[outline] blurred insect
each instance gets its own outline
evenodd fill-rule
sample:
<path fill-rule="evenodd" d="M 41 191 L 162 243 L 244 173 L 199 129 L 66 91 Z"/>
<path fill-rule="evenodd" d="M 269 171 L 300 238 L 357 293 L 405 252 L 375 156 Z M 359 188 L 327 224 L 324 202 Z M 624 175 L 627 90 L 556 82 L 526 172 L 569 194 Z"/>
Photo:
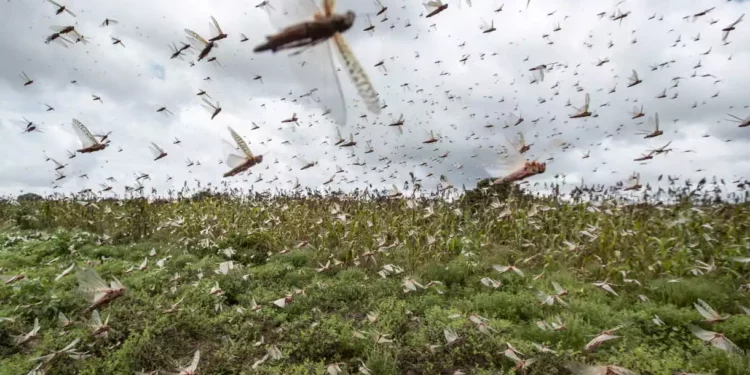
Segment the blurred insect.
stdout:
<path fill-rule="evenodd" d="M 34 83 L 34 81 L 30 79 L 26 73 L 22 71 L 21 74 L 21 78 L 25 80 L 24 86 L 28 86 Z"/>
<path fill-rule="evenodd" d="M 517 141 L 512 143 L 514 147 L 519 153 L 523 154 L 528 151 L 529 151 L 533 143 L 531 144 L 527 144 L 523 135 L 524 134 L 519 132 Z"/>
<path fill-rule="evenodd" d="M 166 373 L 172 375 L 197 375 L 198 373 L 197 369 L 199 364 L 200 358 L 200 350 L 196 350 L 194 354 L 191 362 L 188 366 L 180 368 L 178 373 Z"/>
<path fill-rule="evenodd" d="M 100 316 L 98 310 L 93 310 L 92 314 L 88 324 L 92 331 L 92 336 L 99 338 L 107 338 L 109 333 L 110 328 L 108 324 L 110 316 L 109 313 L 103 323 Z"/>
<path fill-rule="evenodd" d="M 359 96 L 363 99 L 369 111 L 375 114 L 380 113 L 380 109 L 378 95 L 367 75 L 346 41 L 342 33 L 351 28 L 356 16 L 351 10 L 344 14 L 334 13 L 335 0 L 322 0 L 322 12 L 312 0 L 292 0 L 283 5 L 287 9 L 273 10 L 266 9 L 272 24 L 280 30 L 277 34 L 266 36 L 266 42 L 255 47 L 254 52 L 275 51 L 305 47 L 291 54 L 305 60 L 300 64 L 305 72 L 302 78 L 308 80 L 312 77 L 320 80 L 321 84 L 314 86 L 320 89 L 317 95 L 324 104 L 332 109 L 334 120 L 341 125 L 345 125 L 347 120 L 344 96 L 334 63 L 331 50 L 334 46 L 358 92 Z"/>
<path fill-rule="evenodd" d="M 112 25 L 115 25 L 119 22 L 117 21 L 112 19 L 106 18 L 105 19 L 101 24 L 101 25 L 99 26 L 104 27 Z"/>
<path fill-rule="evenodd" d="M 81 142 L 83 147 L 76 152 L 83 153 L 90 153 L 102 150 L 107 147 L 108 143 L 102 143 L 96 139 L 86 127 L 86 126 L 76 119 L 73 119 L 72 126 L 74 130 L 79 138 Z"/>
<path fill-rule="evenodd" d="M 671 152 L 672 151 L 671 147 L 670 149 L 666 148 L 673 142 L 671 141 L 669 142 L 663 146 L 649 151 L 655 155 Z"/>
<path fill-rule="evenodd" d="M 707 303 L 701 299 L 698 299 L 694 306 L 698 311 L 705 319 L 704 322 L 710 324 L 718 322 L 722 322 L 729 318 L 729 315 L 722 316 L 718 313 Z"/>
<path fill-rule="evenodd" d="M 153 142 L 151 142 L 150 149 L 155 157 L 154 161 L 161 159 L 167 156 L 168 155 L 163 149 Z"/>
<path fill-rule="evenodd" d="M 438 191 L 443 191 L 452 189 L 454 186 L 448 179 L 445 175 L 440 175 L 440 182 L 438 185 Z"/>
<path fill-rule="evenodd" d="M 395 184 L 392 184 L 392 188 L 390 192 L 387 196 L 389 198 L 397 198 L 402 196 L 403 195 L 402 193 Z"/>
<path fill-rule="evenodd" d="M 522 374 L 526 374 L 529 366 L 530 366 L 537 361 L 533 358 L 521 359 L 515 351 L 511 350 L 505 350 L 504 355 L 515 363 L 515 367 L 514 370 L 518 373 Z"/>
<path fill-rule="evenodd" d="M 722 37 L 722 42 L 726 42 L 731 31 L 735 30 L 737 25 L 742 21 L 744 17 L 744 12 L 738 19 L 728 26 L 722 29 L 723 34 Z"/>
<path fill-rule="evenodd" d="M 590 116 L 593 114 L 589 111 L 590 97 L 588 93 L 586 93 L 584 106 L 580 108 L 576 108 L 577 112 L 569 116 L 569 118 L 573 119 L 574 118 L 581 118 Z"/>
<path fill-rule="evenodd" d="M 122 46 L 123 47 L 125 47 L 124 43 L 120 39 L 113 37 L 111 37 L 112 43 L 113 45 L 117 45 L 118 44 Z"/>
<path fill-rule="evenodd" d="M 103 306 L 115 299 L 120 297 L 125 293 L 126 289 L 120 281 L 115 278 L 111 281 L 109 286 L 92 267 L 77 271 L 76 276 L 79 286 L 79 291 L 83 293 L 87 298 L 91 305 L 83 311 L 88 312 Z"/>
<path fill-rule="evenodd" d="M 505 126 L 506 128 L 510 126 L 517 126 L 524 122 L 525 120 L 523 117 L 522 111 L 518 113 L 520 114 L 516 115 L 512 113 L 508 115 L 508 120 L 505 121 Z"/>
<path fill-rule="evenodd" d="M 206 57 L 214 48 L 218 48 L 218 45 L 213 41 L 208 41 L 195 32 L 186 28 L 184 31 L 188 36 L 188 40 L 191 46 L 197 50 L 200 51 L 198 56 L 197 61 L 200 61 Z"/>
<path fill-rule="evenodd" d="M 399 134 L 403 134 L 403 130 L 402 128 L 404 124 L 405 120 L 404 121 L 404 116 L 402 113 L 399 118 L 395 121 L 388 125 L 388 126 L 392 127 L 396 127 L 397 131 L 398 129 Z"/>
<path fill-rule="evenodd" d="M 159 113 L 160 112 L 165 114 L 166 115 L 172 115 L 174 114 L 165 107 L 161 107 L 155 112 Z"/>
<path fill-rule="evenodd" d="M 76 32 L 73 26 L 52 26 L 51 29 L 56 32 L 48 36 L 45 40 L 45 44 L 48 44 L 54 41 L 58 44 L 66 48 L 68 47 L 68 44 L 72 44 L 73 42 L 63 36 L 63 34 L 71 33 L 72 32 L 77 39 L 81 38 L 82 36 Z"/>
<path fill-rule="evenodd" d="M 74 350 L 75 346 L 80 342 L 80 338 L 76 338 L 67 345 L 62 349 L 43 356 L 31 359 L 34 362 L 38 361 L 42 364 L 46 364 L 50 362 L 54 359 L 63 356 L 68 356 L 72 357 L 80 353 Z"/>
<path fill-rule="evenodd" d="M 744 119 L 738 117 L 732 114 L 728 114 L 731 118 L 726 120 L 729 121 L 734 122 L 740 124 L 737 126 L 741 128 L 750 126 L 750 115 L 748 116 Z"/>
<path fill-rule="evenodd" d="M 313 21 L 309 21 L 298 23 L 284 27 L 282 23 L 278 27 L 282 28 L 281 32 L 266 37 L 267 41 L 264 43 L 255 47 L 254 52 L 261 52 L 269 50 L 276 52 L 279 50 L 289 49 L 306 46 L 313 46 L 346 31 L 353 25 L 356 16 L 353 11 L 349 11 L 345 14 L 336 14 L 332 12 L 335 4 L 335 0 L 323 0 L 323 13 L 319 10 L 312 0 L 298 0 L 300 4 L 298 8 L 307 8 L 310 6 L 302 4 L 310 3 L 315 9 L 312 13 L 313 17 Z M 272 23 L 279 23 L 273 19 L 277 17 L 284 11 L 274 12 L 269 12 Z"/>
<path fill-rule="evenodd" d="M 334 146 L 338 146 L 346 141 L 346 140 L 342 135 L 339 128 L 336 128 L 336 141 L 334 144 Z"/>
<path fill-rule="evenodd" d="M 422 142 L 424 144 L 430 144 L 438 142 L 440 135 L 438 133 L 437 138 L 432 130 L 430 130 L 428 139 Z"/>
<path fill-rule="evenodd" d="M 388 7 L 384 6 L 380 0 L 375 0 L 376 3 L 380 8 L 376 14 L 376 16 L 380 16 L 382 14 L 387 11 Z"/>
<path fill-rule="evenodd" d="M 384 60 L 381 60 L 372 67 L 374 67 L 378 68 L 382 73 L 387 75 L 388 71 L 384 63 Z M 383 107 L 380 108 L 383 109 Z"/>
<path fill-rule="evenodd" d="M 649 118 L 649 123 L 653 130 L 639 132 L 638 135 L 644 135 L 644 139 L 647 139 L 657 137 L 663 135 L 664 132 L 659 128 L 659 120 L 658 113 L 655 113 L 654 116 Z"/>
<path fill-rule="evenodd" d="M 432 17 L 442 12 L 448 8 L 448 4 L 443 4 L 441 0 L 433 0 L 423 4 L 428 12 L 428 14 L 424 17 L 428 18 Z"/>
<path fill-rule="evenodd" d="M 317 162 L 310 162 L 300 155 L 296 155 L 295 157 L 301 161 L 303 165 L 300 169 L 301 170 L 303 170 L 311 168 L 318 164 Z"/>
<path fill-rule="evenodd" d="M 493 21 L 492 19 L 490 24 L 485 23 L 487 22 L 483 20 L 481 20 L 482 24 L 480 28 L 481 29 L 483 33 L 489 33 L 493 32 L 497 30 L 494 26 L 494 19 Z"/>
<path fill-rule="evenodd" d="M 566 363 L 564 367 L 569 370 L 572 374 L 577 375 L 637 375 L 637 373 L 627 369 L 621 367 L 608 365 L 593 366 L 575 362 Z"/>
<path fill-rule="evenodd" d="M 292 117 L 281 121 L 281 123 L 295 123 L 298 127 L 299 125 L 298 118 L 296 112 L 295 114 L 294 112 Z"/>
<path fill-rule="evenodd" d="M 262 162 L 263 160 L 263 155 L 254 156 L 247 144 L 231 127 L 227 127 L 237 146 L 236 148 L 231 146 L 232 151 L 236 151 L 238 147 L 242 152 L 244 156 L 239 156 L 232 152 L 229 153 L 227 158 L 226 163 L 231 169 L 222 176 L 226 178 L 237 175 Z"/>
<path fill-rule="evenodd" d="M 357 143 L 354 139 L 354 135 L 350 133 L 350 138 L 349 142 L 343 143 L 338 146 L 344 148 L 348 147 L 352 147 L 356 145 Z"/>
<path fill-rule="evenodd" d="M 41 328 L 38 318 L 35 318 L 34 325 L 31 331 L 22 335 L 14 336 L 14 344 L 18 346 L 28 343 L 37 338 L 38 333 Z"/>
<path fill-rule="evenodd" d="M 632 87 L 641 83 L 642 83 L 642 81 L 635 70 L 632 70 L 632 74 L 630 78 L 629 76 L 629 82 L 627 86 L 628 87 Z"/>
<path fill-rule="evenodd" d="M 374 33 L 375 25 L 372 24 L 371 20 L 369 15 L 367 15 L 367 18 L 368 26 L 362 30 L 366 32 L 371 32 L 372 35 Z"/>
<path fill-rule="evenodd" d="M 24 117 L 21 118 L 24 120 L 10 120 L 12 123 L 20 127 L 24 128 L 23 133 L 30 133 L 34 131 L 41 132 L 42 132 L 38 127 L 38 125 Z"/>
<path fill-rule="evenodd" d="M 493 184 L 498 184 L 508 182 L 520 181 L 527 178 L 535 175 L 544 173 L 546 170 L 546 163 L 542 162 L 527 160 L 522 154 L 521 150 L 527 151 L 530 146 L 525 144 L 521 135 L 518 142 L 515 143 L 505 138 L 510 147 L 506 147 L 506 151 L 507 157 L 502 170 L 511 171 L 503 177 L 494 179 Z M 487 170 L 489 174 L 492 175 L 491 171 Z"/>
<path fill-rule="evenodd" d="M 614 332 L 626 326 L 622 324 L 612 329 L 606 330 L 597 335 L 588 343 L 584 346 L 584 351 L 591 351 L 601 346 L 605 342 L 622 337 L 620 336 L 613 335 Z"/>
<path fill-rule="evenodd" d="M 630 185 L 626 187 L 622 190 L 624 191 L 635 191 L 639 190 L 643 187 L 640 183 L 640 176 L 638 173 L 634 173 L 634 174 L 630 176 L 628 181 Z M 610 285 L 605 283 L 602 285 Z M 651 155 L 650 153 L 649 156 Z"/>
<path fill-rule="evenodd" d="M 622 20 L 627 17 L 629 16 L 630 12 L 626 12 L 624 13 L 619 9 L 617 9 L 615 13 L 611 16 L 611 19 L 614 21 L 620 21 L 620 25 L 622 24 Z"/>
<path fill-rule="evenodd" d="M 697 337 L 708 344 L 725 351 L 730 352 L 740 353 L 743 351 L 738 347 L 733 342 L 728 339 L 722 334 L 715 332 L 704 330 L 696 326 L 691 325 L 687 328 Z"/>
<path fill-rule="evenodd" d="M 538 82 L 543 82 L 545 77 L 545 73 L 548 72 L 555 63 L 550 63 L 548 64 L 541 64 L 537 66 L 530 69 L 529 69 Z"/>
<path fill-rule="evenodd" d="M 67 6 L 58 4 L 58 3 L 52 0 L 46 0 L 50 3 L 57 7 L 55 14 L 58 15 L 64 12 L 66 12 L 70 15 L 74 17 L 76 16 L 73 12 L 68 9 Z"/>
<path fill-rule="evenodd" d="M 650 152 L 646 154 L 643 154 L 639 157 L 633 160 L 636 161 L 642 161 L 649 160 L 653 159 L 654 152 Z"/>
<path fill-rule="evenodd" d="M 214 36 L 209 39 L 209 42 L 214 42 L 227 38 L 228 36 L 227 34 L 223 32 L 215 18 L 211 15 L 211 21 L 212 21 L 209 25 L 209 27 L 211 31 Z"/>
<path fill-rule="evenodd" d="M 211 102 L 204 98 L 203 97 L 203 102 L 205 102 L 201 105 L 210 113 L 211 113 L 211 120 L 213 120 L 222 110 L 218 101 L 215 105 L 211 103 Z"/>
<path fill-rule="evenodd" d="M 182 57 L 182 53 L 187 49 L 191 47 L 189 44 L 183 43 L 181 41 L 182 45 L 179 49 L 174 43 L 173 43 L 169 46 L 172 51 L 170 58 L 171 59 L 180 58 L 178 59 L 183 60 Z"/>
<path fill-rule="evenodd" d="M 636 106 L 634 106 L 632 112 L 630 112 L 631 115 L 631 119 L 636 119 L 645 116 L 645 114 L 643 111 L 643 105 L 641 105 L 640 109 Z"/>

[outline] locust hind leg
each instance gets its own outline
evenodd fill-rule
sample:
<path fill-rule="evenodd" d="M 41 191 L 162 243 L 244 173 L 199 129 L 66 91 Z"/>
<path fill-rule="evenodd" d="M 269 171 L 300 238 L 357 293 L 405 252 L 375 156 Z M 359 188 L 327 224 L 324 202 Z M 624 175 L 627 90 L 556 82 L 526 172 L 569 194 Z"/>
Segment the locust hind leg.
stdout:
<path fill-rule="evenodd" d="M 322 38 L 310 38 L 303 40 L 293 42 L 277 48 L 277 50 L 282 50 L 291 49 L 299 47 L 306 47 L 298 51 L 293 52 L 290 56 L 294 56 L 304 52 L 324 41 L 328 40 L 327 36 Z"/>
<path fill-rule="evenodd" d="M 307 46 L 314 42 L 314 39 L 310 38 L 305 38 L 305 39 L 294 41 L 291 42 L 283 45 L 277 46 L 273 51 L 292 49 L 299 47 L 302 47 Z"/>
<path fill-rule="evenodd" d="M 308 51 L 320 43 L 327 40 L 327 38 L 321 38 L 311 41 L 306 45 L 302 48 L 290 54 L 290 56 L 296 56 Z"/>

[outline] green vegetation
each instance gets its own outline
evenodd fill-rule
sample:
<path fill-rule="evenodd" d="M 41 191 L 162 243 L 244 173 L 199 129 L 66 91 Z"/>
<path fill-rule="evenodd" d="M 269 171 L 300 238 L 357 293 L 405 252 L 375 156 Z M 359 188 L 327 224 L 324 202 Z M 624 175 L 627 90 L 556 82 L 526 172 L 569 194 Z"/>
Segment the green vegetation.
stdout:
<path fill-rule="evenodd" d="M 334 363 L 346 374 L 369 370 L 371 374 L 453 374 L 459 369 L 468 374 L 511 374 L 517 365 L 504 354 L 510 343 L 525 358 L 537 359 L 525 369 L 527 374 L 569 374 L 564 365 L 569 362 L 620 366 L 644 374 L 668 374 L 677 369 L 698 373 L 749 374 L 750 362 L 744 353 L 730 353 L 700 341 L 688 328 L 691 324 L 724 335 L 741 349 L 750 349 L 750 317 L 741 307 L 750 307 L 749 263 L 743 262 L 750 252 L 750 206 L 744 205 L 682 203 L 670 206 L 567 202 L 519 195 L 519 191 L 504 187 L 502 197 L 478 190 L 453 203 L 432 200 L 263 197 L 244 198 L 207 194 L 198 199 L 150 202 L 145 199 L 88 203 L 59 200 L 28 200 L 16 205 L 0 203 L 0 274 L 7 278 L 23 274 L 25 278 L 0 287 L 0 318 L 0 341 L 0 374 L 25 374 L 36 366 L 32 359 L 59 350 L 78 337 L 77 352 L 87 358 L 56 357 L 43 367 L 53 374 L 132 374 L 142 370 L 180 371 L 200 348 L 200 374 L 322 374 Z M 103 320 L 109 315 L 110 333 L 105 339 L 91 335 L 89 303 L 79 291 L 75 271 L 55 281 L 56 276 L 73 264 L 80 268 L 91 267 L 107 282 L 116 278 L 128 289 L 123 296 L 98 309 Z M 708 325 L 693 305 L 701 299 L 728 319 Z M 625 323 L 614 335 L 622 336 L 586 352 L 583 347 L 596 335 Z M 556 294 L 552 281 L 568 291 L 552 305 L 542 305 L 536 293 Z M 36 338 L 16 346 L 14 336 L 30 332 L 38 318 L 41 328 Z M 252 365 L 277 348 L 283 357 Z M 57 319 L 60 311 L 75 323 L 62 329 Z M 495 265 L 514 266 L 523 272 L 499 272 Z M 616 296 L 593 283 L 610 282 Z M 542 329 L 542 324 L 564 323 L 564 329 Z M 453 329 L 459 338 L 449 345 L 445 338 Z M 534 342 L 555 351 L 542 354 Z M 273 305 L 288 296 L 285 308 Z M 180 300 L 173 313 L 164 313 Z"/>

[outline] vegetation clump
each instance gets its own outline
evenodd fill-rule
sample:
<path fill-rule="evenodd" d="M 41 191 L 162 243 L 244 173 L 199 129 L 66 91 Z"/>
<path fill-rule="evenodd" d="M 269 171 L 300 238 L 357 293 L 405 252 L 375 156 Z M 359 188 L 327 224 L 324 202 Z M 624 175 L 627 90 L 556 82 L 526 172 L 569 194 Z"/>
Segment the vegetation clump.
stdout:
<path fill-rule="evenodd" d="M 618 367 L 642 374 L 668 374 L 678 370 L 697 373 L 749 374 L 750 362 L 745 352 L 750 348 L 750 249 L 750 206 L 688 199 L 668 204 L 627 204 L 613 198 L 571 200 L 525 195 L 515 185 L 482 185 L 457 200 L 347 196 L 239 196 L 231 194 L 204 194 L 198 199 L 91 201 L 50 199 L 0 202 L 0 374 L 25 374 L 34 369 L 57 374 L 130 374 L 153 371 L 243 374 L 355 374 L 487 374 L 508 373 L 581 375 Z"/>

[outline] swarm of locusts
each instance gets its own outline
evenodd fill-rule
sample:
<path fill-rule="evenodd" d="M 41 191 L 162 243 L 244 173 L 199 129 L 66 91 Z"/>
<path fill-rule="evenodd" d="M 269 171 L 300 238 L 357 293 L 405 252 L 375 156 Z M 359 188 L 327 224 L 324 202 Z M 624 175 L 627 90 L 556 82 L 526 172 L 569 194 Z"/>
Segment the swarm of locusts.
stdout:
<path fill-rule="evenodd" d="M 74 194 L 0 196 L 0 374 L 436 374 L 750 374 L 750 181 L 688 178 L 667 175 L 646 183 L 638 172 L 613 185 L 569 185 L 564 174 L 547 172 L 552 150 L 537 144 L 544 141 L 526 127 L 514 137 L 473 149 L 492 154 L 492 164 L 474 163 L 489 176 L 472 188 L 439 172 L 416 176 L 386 190 L 350 186 L 340 165 L 319 191 L 302 185 L 297 174 L 283 184 L 276 175 L 266 181 L 274 190 L 244 190 L 229 182 L 253 174 L 256 184 L 264 180 L 260 170 L 278 162 L 279 147 L 258 155 L 256 145 L 242 136 L 261 128 L 251 120 L 252 128 L 226 127 L 227 145 L 221 173 L 224 183 L 170 191 L 145 190 L 151 174 L 138 171 L 123 195 L 114 190 L 115 178 L 109 176 L 97 191 L 88 187 Z M 362 125 L 341 133 L 349 117 L 341 80 L 357 92 L 359 119 L 378 116 L 387 106 L 347 41 L 359 12 L 336 8 L 336 0 L 257 3 L 276 30 L 257 40 L 253 54 L 285 54 L 330 83 L 305 93 L 337 126 L 336 137 L 319 143 L 351 151 L 352 166 L 365 167 L 364 155 L 376 152 Z M 210 34 L 183 29 L 188 42 L 170 43 L 170 60 L 194 54 L 192 65 L 212 63 L 223 68 L 217 57 L 232 33 L 211 16 Z M 91 159 L 124 150 L 106 134 L 96 134 L 74 117 L 68 122 L 81 144 L 67 155 Z M 562 121 L 591 125 L 610 104 L 601 88 L 588 90 L 576 83 L 575 110 Z M 68 48 L 89 42 L 74 25 L 54 26 L 43 42 Z M 535 63 L 524 69 L 531 85 L 567 72 L 567 63 Z M 199 88 L 206 121 L 224 121 L 233 112 Z M 423 2 L 419 18 L 444 19 L 455 9 L 445 0 Z M 648 140 L 666 135 L 657 112 L 648 110 L 648 126 L 636 134 Z M 383 128 L 412 133 L 415 120 L 390 112 Z M 444 133 L 422 128 L 424 137 L 414 150 L 454 142 Z M 388 18 L 388 6 L 376 0 L 377 11 L 366 15 L 368 34 Z M 671 139 L 633 159 L 640 164 L 674 151 Z M 155 162 L 176 154 L 163 139 L 147 143 Z M 309 116 L 293 112 L 278 130 L 312 127 Z M 496 119 L 509 128 L 525 123 L 519 105 Z M 305 151 L 293 155 L 299 171 L 322 169 Z M 742 26 L 743 14 L 720 30 L 724 47 Z M 620 1 L 607 21 L 619 26 L 638 15 L 619 9 Z M 628 69 L 628 89 L 657 77 Z M 682 76 L 652 99 L 676 98 Z M 565 151 L 573 146 L 555 129 L 548 143 Z M 48 0 L 56 16 L 77 17 L 66 5 Z M 26 133 L 44 133 L 33 120 L 14 121 Z M 45 85 L 21 71 L 22 86 L 29 91 Z M 747 127 L 750 118 L 736 112 L 725 119 L 740 128 Z M 55 181 L 65 180 L 65 164 L 47 156 L 54 165 Z M 646 118 L 645 106 L 635 100 L 629 120 Z M 108 35 L 113 49 L 131 51 L 121 39 Z M 481 35 L 498 31 L 493 20 L 482 22 Z M 452 151 L 438 148 L 432 162 L 441 163 Z M 391 16 L 406 28 L 412 23 L 393 14 L 399 9 L 391 4 Z M 176 115 L 160 103 L 152 108 L 168 117 Z M 116 29 L 117 21 L 106 17 L 100 27 Z M 549 101 L 559 94 L 559 81 L 551 85 Z M 712 8 L 683 17 L 694 22 Z M 95 106 L 107 106 L 101 96 L 90 94 Z M 590 65 L 600 68 L 611 61 L 605 57 Z M 384 59 L 371 66 L 388 73 Z M 540 193 L 528 193 L 523 184 L 534 184 Z M 538 174 L 550 178 L 545 182 L 528 182 Z M 471 54 L 455 57 L 464 66 Z M 651 67 L 655 72 L 675 60 Z M 81 118 L 96 131 L 100 125 Z M 523 124 L 536 126 L 542 116 Z M 188 158 L 188 168 L 201 163 Z M 409 81 L 399 87 L 411 91 Z M 563 29 L 557 21 L 553 33 Z"/>
<path fill-rule="evenodd" d="M 441 193 L 418 192 L 418 186 L 393 187 L 391 191 L 328 192 L 295 190 L 252 194 L 228 188 L 173 192 L 165 196 L 131 195 L 114 199 L 90 193 L 4 200 L 0 205 L 0 332 L 1 368 L 12 373 L 212 374 L 216 373 L 455 374 L 527 373 L 534 374 L 744 373 L 750 363 L 745 352 L 750 346 L 750 210 L 746 196 L 735 195 L 732 203 L 725 201 L 720 181 L 680 181 L 670 178 L 657 198 L 657 185 L 634 192 L 625 188 L 576 187 L 570 195 L 534 196 L 507 182 L 496 184 L 490 179 L 450 200 Z"/>

